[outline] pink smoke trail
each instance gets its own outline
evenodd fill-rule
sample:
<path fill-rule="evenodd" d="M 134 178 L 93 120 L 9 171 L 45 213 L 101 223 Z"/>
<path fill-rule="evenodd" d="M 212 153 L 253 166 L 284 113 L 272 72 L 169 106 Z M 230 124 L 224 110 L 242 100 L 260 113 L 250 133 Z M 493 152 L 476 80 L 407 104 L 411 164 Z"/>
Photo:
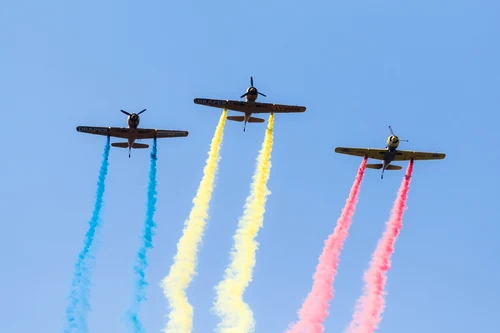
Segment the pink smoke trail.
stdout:
<path fill-rule="evenodd" d="M 348 232 L 356 206 L 361 183 L 366 169 L 367 158 L 364 157 L 359 168 L 348 198 L 333 232 L 326 241 L 314 275 L 312 288 L 298 313 L 299 321 L 288 329 L 287 333 L 299 333 L 303 332 L 312 333 L 322 333 L 324 329 L 323 323 L 327 316 L 329 303 L 333 298 L 333 284 L 339 262 L 339 258 L 344 242 L 348 235 Z"/>
<path fill-rule="evenodd" d="M 372 256 L 372 260 L 368 269 L 364 275 L 365 286 L 363 295 L 358 299 L 355 313 L 346 333 L 372 333 L 376 330 L 381 319 L 385 304 L 384 298 L 385 294 L 384 289 L 387 278 L 386 274 L 392 265 L 390 259 L 394 249 L 394 245 L 402 227 L 402 221 L 407 199 L 413 168 L 413 160 L 411 160 L 407 169 L 394 204 L 391 216 L 386 225 L 386 229 L 379 241 L 377 247 Z"/>

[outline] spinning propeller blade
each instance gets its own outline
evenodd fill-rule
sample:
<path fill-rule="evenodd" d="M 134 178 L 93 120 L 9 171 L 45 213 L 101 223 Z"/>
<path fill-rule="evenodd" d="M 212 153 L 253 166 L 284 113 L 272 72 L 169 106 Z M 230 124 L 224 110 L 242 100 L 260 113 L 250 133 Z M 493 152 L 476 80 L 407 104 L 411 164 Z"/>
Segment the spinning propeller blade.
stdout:
<path fill-rule="evenodd" d="M 247 92 L 240 96 L 240 98 L 242 98 L 248 95 L 248 90 L 251 90 L 249 89 L 253 88 L 251 92 L 252 92 L 252 96 L 255 93 L 265 97 L 268 97 L 264 94 L 259 92 L 257 88 L 254 87 L 253 81 L 253 77 L 251 76 L 250 81 L 251 83 L 251 87 L 247 89 Z"/>
<path fill-rule="evenodd" d="M 390 125 L 389 128 L 391 135 L 395 136 L 395 135 Z"/>
<path fill-rule="evenodd" d="M 409 142 L 409 140 L 403 140 L 398 138 L 394 133 L 391 126 L 389 126 L 389 128 L 391 135 L 395 137 L 401 142 Z"/>

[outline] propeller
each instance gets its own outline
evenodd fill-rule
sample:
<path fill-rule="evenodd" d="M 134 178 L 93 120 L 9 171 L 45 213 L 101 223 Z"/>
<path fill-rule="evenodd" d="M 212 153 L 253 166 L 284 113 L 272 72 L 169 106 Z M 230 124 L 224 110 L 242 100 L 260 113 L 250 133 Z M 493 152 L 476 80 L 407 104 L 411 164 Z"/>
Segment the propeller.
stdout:
<path fill-rule="evenodd" d="M 253 83 L 253 79 L 252 75 L 250 79 L 251 85 L 251 86 L 247 91 L 246 93 L 240 96 L 240 98 L 242 98 L 248 95 L 248 90 L 250 90 L 250 88 L 254 88 L 255 92 L 260 95 L 266 97 L 268 97 L 264 94 L 259 92 L 257 88 L 254 87 Z"/>
<path fill-rule="evenodd" d="M 409 142 L 409 140 L 405 140 L 399 139 L 394 133 L 391 126 L 389 126 L 389 128 L 391 135 L 397 138 L 398 138 L 399 141 L 402 142 Z"/>
<path fill-rule="evenodd" d="M 395 136 L 394 132 L 393 131 L 391 126 L 389 126 L 389 128 L 391 135 Z"/>
<path fill-rule="evenodd" d="M 129 116 L 130 116 L 132 115 L 128 112 L 124 110 L 120 110 L 121 112 Z M 144 109 L 138 113 L 136 114 L 139 115 L 147 110 L 148 109 Z"/>

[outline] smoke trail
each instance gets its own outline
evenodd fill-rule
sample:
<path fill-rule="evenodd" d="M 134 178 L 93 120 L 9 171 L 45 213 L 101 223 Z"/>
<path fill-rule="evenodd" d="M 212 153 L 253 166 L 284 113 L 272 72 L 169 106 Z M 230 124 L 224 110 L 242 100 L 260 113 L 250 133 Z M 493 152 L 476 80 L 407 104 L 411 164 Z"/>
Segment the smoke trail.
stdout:
<path fill-rule="evenodd" d="M 76 264 L 69 297 L 69 304 L 66 310 L 66 325 L 65 332 L 87 332 L 87 315 L 89 310 L 89 306 L 91 267 L 89 260 L 93 258 L 93 248 L 94 238 L 101 222 L 100 217 L 101 210 L 103 203 L 103 197 L 105 190 L 105 182 L 108 170 L 108 165 L 110 145 L 110 138 L 108 137 L 104 148 L 103 157 L 98 178 L 96 194 L 96 199 L 92 216 L 89 222 L 89 228 L 84 239 L 84 245 L 78 256 Z"/>
<path fill-rule="evenodd" d="M 211 142 L 207 160 L 203 172 L 203 176 L 193 202 L 193 206 L 185 225 L 182 236 L 177 245 L 177 253 L 174 258 L 174 262 L 170 268 L 170 273 L 162 280 L 162 286 L 164 293 L 170 304 L 169 321 L 163 330 L 167 333 L 188 333 L 192 331 L 193 321 L 193 309 L 188 300 L 185 291 L 196 273 L 197 249 L 203 235 L 208 218 L 209 205 L 214 187 L 214 181 L 217 173 L 218 165 L 220 159 L 219 155 L 223 137 L 223 132 L 226 120 L 227 110 L 223 110 Z"/>
<path fill-rule="evenodd" d="M 270 174 L 271 165 L 270 160 L 273 142 L 274 114 L 270 114 L 269 120 L 263 144 L 257 160 L 257 164 L 250 193 L 246 200 L 243 217 L 239 220 L 238 229 L 233 237 L 235 242 L 231 254 L 232 260 L 225 272 L 225 277 L 216 288 L 217 297 L 215 303 L 215 310 L 221 319 L 218 328 L 218 332 L 229 333 L 244 333 L 253 332 L 255 325 L 251 309 L 243 300 L 243 294 L 252 278 L 252 274 L 256 261 L 256 252 L 258 244 L 254 239 L 263 223 L 263 219 L 267 197 L 270 193 L 267 188 L 267 184 Z"/>
<path fill-rule="evenodd" d="M 294 325 L 290 327 L 287 333 L 298 333 L 302 332 L 313 333 L 320 333 L 324 332 L 324 328 L 323 324 L 328 314 L 328 309 L 329 303 L 333 298 L 333 285 L 337 270 L 340 254 L 348 233 L 356 207 L 361 184 L 364 174 L 366 168 L 367 158 L 364 157 L 359 168 L 354 182 L 352 186 L 344 207 L 333 232 L 326 241 L 313 278 L 313 285 L 311 290 L 298 313 L 299 317 L 299 321 Z"/>
<path fill-rule="evenodd" d="M 376 329 L 381 320 L 381 315 L 384 309 L 384 289 L 387 278 L 386 273 L 391 267 L 390 259 L 394 249 L 394 245 L 398 235 L 402 227 L 402 220 L 408 194 L 413 168 L 413 160 L 411 160 L 404 177 L 394 204 L 391 216 L 386 225 L 386 229 L 379 241 L 377 247 L 372 256 L 372 260 L 368 269 L 364 275 L 365 286 L 363 295 L 358 299 L 355 313 L 353 314 L 353 318 L 346 332 L 353 333 L 373 333 Z"/>
<path fill-rule="evenodd" d="M 132 302 L 130 308 L 127 313 L 128 318 L 130 319 L 133 332 L 143 332 L 143 327 L 138 317 L 140 303 L 146 299 L 146 288 L 148 284 L 145 279 L 145 273 L 148 263 L 146 256 L 148 249 L 152 248 L 152 238 L 154 234 L 154 229 L 156 225 L 153 219 L 155 214 L 157 197 L 156 184 L 157 142 L 155 137 L 150 157 L 150 162 L 149 181 L 147 197 L 147 207 L 146 216 L 142 238 L 142 243 L 137 253 L 137 260 L 134 266 L 134 271 L 136 279 Z"/>

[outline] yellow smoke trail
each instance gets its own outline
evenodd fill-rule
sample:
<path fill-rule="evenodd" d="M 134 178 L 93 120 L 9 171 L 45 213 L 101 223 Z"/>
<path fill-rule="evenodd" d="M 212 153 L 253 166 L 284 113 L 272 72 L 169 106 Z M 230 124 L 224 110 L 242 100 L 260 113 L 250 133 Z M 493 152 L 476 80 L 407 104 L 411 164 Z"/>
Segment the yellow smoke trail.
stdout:
<path fill-rule="evenodd" d="M 188 219 L 186 220 L 182 236 L 177 245 L 177 251 L 169 273 L 163 280 L 161 284 L 165 295 L 169 302 L 171 312 L 168 315 L 168 321 L 163 331 L 166 333 L 188 333 L 192 331 L 193 321 L 193 309 L 188 300 L 185 291 L 196 273 L 197 248 L 202 238 L 208 215 L 209 205 L 214 187 L 214 182 L 218 167 L 219 155 L 223 137 L 223 130 L 225 125 L 227 110 L 224 109 L 214 134 L 204 169 L 202 178 L 196 195 L 193 201 L 193 206 Z"/>
<path fill-rule="evenodd" d="M 217 297 L 215 303 L 215 310 L 221 319 L 217 330 L 222 333 L 246 333 L 254 331 L 255 325 L 251 309 L 243 300 L 243 294 L 252 278 L 252 274 L 256 261 L 256 252 L 258 244 L 254 239 L 263 223 L 263 219 L 268 192 L 267 185 L 270 174 L 271 165 L 270 160 L 273 142 L 274 115 L 271 114 L 262 147 L 257 160 L 257 164 L 250 193 L 246 200 L 243 217 L 239 221 L 238 228 L 233 238 L 235 243 L 231 252 L 232 261 L 226 270 L 224 279 L 220 282 L 216 288 Z"/>

